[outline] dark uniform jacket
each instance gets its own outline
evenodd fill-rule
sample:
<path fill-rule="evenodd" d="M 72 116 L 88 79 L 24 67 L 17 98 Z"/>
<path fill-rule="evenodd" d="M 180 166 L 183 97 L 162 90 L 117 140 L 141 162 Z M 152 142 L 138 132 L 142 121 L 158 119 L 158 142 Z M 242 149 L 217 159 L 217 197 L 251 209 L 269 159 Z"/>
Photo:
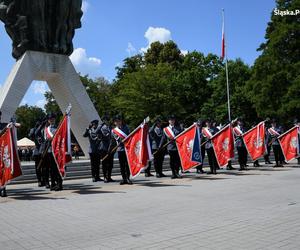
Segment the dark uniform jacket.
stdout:
<path fill-rule="evenodd" d="M 206 138 L 207 141 L 205 145 L 205 149 L 209 149 L 213 147 L 212 143 L 210 138 Z M 215 127 L 211 127 L 209 128 L 208 129 L 208 130 L 211 134 L 212 135 L 216 134 L 219 130 L 219 129 Z M 204 133 L 203 135 L 205 135 Z"/>
<path fill-rule="evenodd" d="M 37 128 L 35 127 L 36 128 L 31 128 L 29 133 L 28 136 L 31 140 L 33 140 L 35 144 L 35 148 L 33 152 L 33 156 L 37 156 L 37 155 L 41 154 L 40 149 L 42 141 L 43 141 L 41 137 L 40 136 L 36 136 L 36 132 Z"/>
<path fill-rule="evenodd" d="M 150 128 L 149 132 L 149 136 L 151 141 L 152 150 L 157 150 L 159 148 L 161 140 L 162 140 L 163 134 L 164 133 L 162 128 L 160 127 L 156 127 L 158 126 L 154 125 Z"/>
<path fill-rule="evenodd" d="M 48 128 L 43 125 L 42 125 L 38 127 L 35 132 L 35 136 L 40 139 L 40 144 L 39 153 L 42 155 L 48 146 L 49 145 L 48 152 L 49 153 L 53 152 L 52 151 L 52 149 L 50 145 L 49 144 L 51 144 L 51 142 L 48 138 L 45 129 Z M 56 125 L 49 125 L 50 131 L 52 134 L 53 135 L 54 135 L 57 129 Z"/>
<path fill-rule="evenodd" d="M 165 131 L 164 130 L 159 146 L 160 148 L 166 143 L 171 140 L 167 135 Z M 173 132 L 173 133 L 175 137 L 181 133 L 183 131 L 181 127 L 179 126 L 172 126 L 174 127 L 169 126 Z M 170 151 L 177 151 L 177 148 L 175 140 L 171 142 L 170 142 L 167 147 L 167 150 Z"/>
<path fill-rule="evenodd" d="M 120 138 L 117 134 L 116 135 L 113 131 L 112 129 L 112 136 L 117 144 L 118 144 L 117 152 L 121 151 L 125 151 L 124 145 L 121 141 L 124 139 L 122 138 Z M 121 129 L 120 127 L 119 129 L 123 131 L 123 133 L 124 133 L 128 136 L 130 133 L 130 131 L 127 125 L 122 125 Z"/>
<path fill-rule="evenodd" d="M 83 137 L 88 137 L 90 145 L 89 148 L 89 153 L 99 153 L 99 147 L 101 136 L 101 126 L 96 127 L 98 128 L 91 127 L 93 128 L 86 128 L 86 130 L 83 135 Z"/>
<path fill-rule="evenodd" d="M 99 150 L 102 151 L 108 152 L 110 148 L 111 140 L 111 127 L 108 125 L 104 123 L 103 123 L 100 128 L 100 137 Z"/>
<path fill-rule="evenodd" d="M 246 131 L 246 130 L 243 126 L 237 125 L 239 126 L 235 126 L 243 133 L 240 135 L 236 135 L 238 134 L 234 132 L 235 142 L 236 147 L 245 147 L 245 145 L 243 140 L 243 136 L 242 136 Z"/>
<path fill-rule="evenodd" d="M 272 127 L 268 129 L 268 133 L 270 138 L 270 140 L 272 143 L 272 145 L 279 145 L 279 142 L 277 138 L 278 136 L 274 133 L 270 132 L 273 130 L 276 131 L 279 135 L 283 133 L 283 131 L 281 127 Z"/>

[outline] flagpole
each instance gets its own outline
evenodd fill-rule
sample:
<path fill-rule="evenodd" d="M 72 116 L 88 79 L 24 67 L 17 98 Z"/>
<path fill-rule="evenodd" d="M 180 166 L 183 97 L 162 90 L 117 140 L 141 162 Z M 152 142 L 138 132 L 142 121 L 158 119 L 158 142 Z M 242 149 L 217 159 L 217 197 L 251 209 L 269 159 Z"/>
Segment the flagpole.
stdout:
<path fill-rule="evenodd" d="M 224 38 L 224 45 L 225 63 L 226 78 L 227 88 L 227 99 L 228 113 L 228 117 L 230 123 L 231 121 L 231 117 L 230 100 L 230 90 L 229 85 L 228 68 L 227 52 L 227 48 L 225 40 L 225 12 L 223 8 L 222 10 L 223 25 L 222 30 L 222 41 Z"/>

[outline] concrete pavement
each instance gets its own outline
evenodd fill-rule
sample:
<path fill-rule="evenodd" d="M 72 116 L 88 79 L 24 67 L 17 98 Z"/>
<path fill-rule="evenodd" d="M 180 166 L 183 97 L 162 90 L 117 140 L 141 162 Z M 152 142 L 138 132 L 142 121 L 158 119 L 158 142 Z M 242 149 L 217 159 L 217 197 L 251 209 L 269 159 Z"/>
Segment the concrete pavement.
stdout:
<path fill-rule="evenodd" d="M 284 168 L 273 168 L 265 166 L 247 171 L 223 171 L 215 176 L 205 175 L 198 175 L 194 173 L 186 174 L 183 179 L 172 180 L 168 178 L 157 179 L 153 177 L 145 179 L 143 175 L 137 178 L 133 186 L 121 186 L 117 183 L 108 184 L 100 183 L 92 183 L 89 179 L 69 180 L 64 183 L 65 190 L 61 192 L 50 192 L 33 184 L 11 185 L 7 187 L 9 198 L 0 198 L 0 230 L 0 250 L 36 249 L 43 250 L 54 249 L 85 249 L 89 250 L 104 249 L 300 249 L 300 169 L 293 163 Z"/>

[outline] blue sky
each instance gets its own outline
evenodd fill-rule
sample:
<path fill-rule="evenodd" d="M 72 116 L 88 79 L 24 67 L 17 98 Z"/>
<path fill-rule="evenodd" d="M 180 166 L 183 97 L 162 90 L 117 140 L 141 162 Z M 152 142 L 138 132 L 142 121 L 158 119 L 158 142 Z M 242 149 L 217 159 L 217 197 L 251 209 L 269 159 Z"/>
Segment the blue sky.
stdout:
<path fill-rule="evenodd" d="M 225 8 L 227 52 L 229 59 L 242 58 L 247 64 L 252 65 L 255 59 L 259 54 L 256 50 L 263 41 L 266 27 L 271 15 L 272 10 L 275 6 L 275 0 L 251 0 L 246 1 L 234 0 L 213 0 L 209 1 L 199 0 L 153 0 L 149 1 L 143 0 L 86 0 L 83 5 L 84 15 L 81 29 L 76 31 L 74 42 L 75 50 L 71 58 L 78 72 L 88 74 L 92 77 L 103 76 L 111 81 L 115 76 L 115 67 L 121 64 L 124 58 L 141 52 L 147 48 L 150 42 L 158 40 L 162 42 L 172 39 L 177 43 L 182 52 L 197 50 L 206 54 L 211 52 L 219 55 L 221 48 L 221 38 L 222 22 L 221 9 Z M 6 34 L 2 22 L 0 28 L 0 84 L 3 84 L 15 61 L 11 56 L 11 42 Z M 37 105 L 42 107 L 45 103 L 43 94 L 48 87 L 42 82 L 33 82 L 21 104 Z"/>

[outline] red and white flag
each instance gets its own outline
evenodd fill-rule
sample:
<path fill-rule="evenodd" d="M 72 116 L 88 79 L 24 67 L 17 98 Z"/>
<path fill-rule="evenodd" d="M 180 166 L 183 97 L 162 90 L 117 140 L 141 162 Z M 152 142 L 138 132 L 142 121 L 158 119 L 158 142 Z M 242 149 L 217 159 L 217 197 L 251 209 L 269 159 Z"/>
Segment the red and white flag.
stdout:
<path fill-rule="evenodd" d="M 148 124 L 144 122 L 138 127 L 129 135 L 123 140 L 124 145 L 129 167 L 131 174 L 132 178 L 133 178 L 139 175 L 141 171 L 145 169 L 149 160 L 152 159 L 151 147 L 150 146 L 149 133 L 148 135 L 149 128 Z"/>
<path fill-rule="evenodd" d="M 265 150 L 266 149 L 265 144 L 265 122 L 260 122 L 260 123 L 243 134 L 243 139 L 248 152 L 252 159 L 254 161 L 264 156 Z"/>
<path fill-rule="evenodd" d="M 221 59 L 224 60 L 225 56 L 225 45 L 226 47 L 225 42 L 225 26 L 224 13 L 224 9 L 223 11 L 223 16 L 222 31 L 222 38 L 221 53 Z"/>
<path fill-rule="evenodd" d="M 186 171 L 201 164 L 202 161 L 201 156 L 201 141 L 199 128 L 197 124 L 194 124 L 191 126 L 176 137 L 176 143 L 181 162 L 181 164 L 183 171 Z"/>
<path fill-rule="evenodd" d="M 65 165 L 70 162 L 72 161 L 71 146 L 71 142 L 70 121 L 70 114 L 66 114 L 68 115 L 64 115 L 63 119 L 55 133 L 53 137 L 51 145 L 52 147 L 52 152 L 60 174 L 64 178 L 66 174 L 65 169 Z"/>
<path fill-rule="evenodd" d="M 9 182 L 11 180 L 17 177 L 22 175 L 21 166 L 17 152 L 16 135 L 16 128 L 12 125 L 5 129 L 5 131 L 0 137 L 0 187 L 5 187 Z"/>
<path fill-rule="evenodd" d="M 212 137 L 211 139 L 215 154 L 217 161 L 219 166 L 222 167 L 226 166 L 230 160 L 234 157 L 234 141 L 233 132 L 231 124 L 229 124 L 226 126 Z"/>
<path fill-rule="evenodd" d="M 298 128 L 299 130 L 298 126 L 296 126 L 292 128 L 278 137 L 279 142 L 282 149 L 282 151 L 286 161 L 288 162 L 298 157 L 299 155 L 299 148 Z"/>

